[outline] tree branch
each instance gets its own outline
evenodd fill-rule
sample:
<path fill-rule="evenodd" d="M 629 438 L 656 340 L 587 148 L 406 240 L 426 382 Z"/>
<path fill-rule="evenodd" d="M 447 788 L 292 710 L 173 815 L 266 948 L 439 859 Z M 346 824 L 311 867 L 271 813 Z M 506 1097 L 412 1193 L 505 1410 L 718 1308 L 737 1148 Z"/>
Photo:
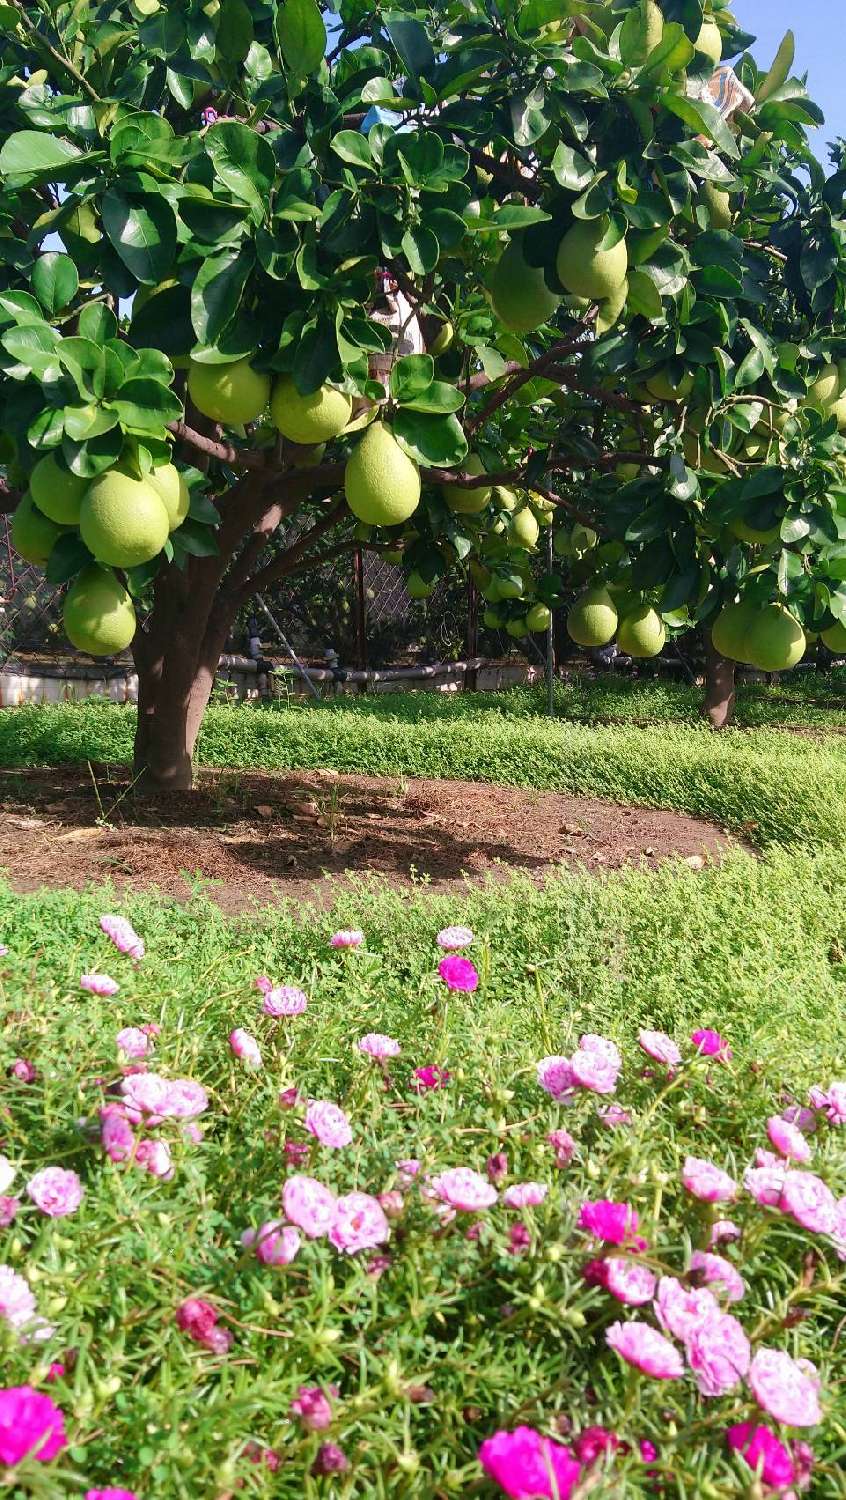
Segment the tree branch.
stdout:
<path fill-rule="evenodd" d="M 288 549 L 251 577 L 246 578 L 239 590 L 239 599 L 243 602 L 253 594 L 280 580 L 295 570 L 298 562 L 310 551 L 311 547 L 335 525 L 345 508 L 346 500 L 340 500 Z M 316 561 L 309 558 L 307 566 L 317 566 Z"/>
<path fill-rule="evenodd" d="M 200 453 L 224 463 L 231 468 L 264 469 L 273 466 L 266 451 L 235 448 L 233 445 L 217 441 L 198 432 L 183 421 L 168 423 L 168 430 L 174 434 L 178 440 Z"/>
<path fill-rule="evenodd" d="M 462 141 L 463 149 L 468 151 L 471 161 L 476 167 L 488 173 L 492 178 L 513 191 L 520 193 L 531 201 L 537 201 L 542 195 L 543 189 L 534 176 L 526 177 L 477 148 L 469 147 Z"/>
<path fill-rule="evenodd" d="M 537 356 L 525 367 L 513 362 L 507 368 L 508 374 L 504 384 L 485 404 L 474 416 L 467 425 L 467 435 L 472 435 L 524 385 L 541 374 L 563 357 L 579 350 L 583 347 L 581 343 L 573 340 L 566 340 L 553 345 L 546 351 Z"/>
<path fill-rule="evenodd" d="M 17 507 L 22 497 L 22 492 L 9 486 L 5 479 L 0 478 L 0 514 L 12 514 Z"/>
<path fill-rule="evenodd" d="M 93 102 L 98 104 L 102 102 L 99 96 L 85 77 L 66 56 L 65 56 L 42 35 L 29 17 L 23 4 L 18 0 L 9 0 L 18 15 L 20 22 L 27 32 L 31 42 L 36 51 L 45 50 L 60 69 L 75 81 L 84 94 Z"/>

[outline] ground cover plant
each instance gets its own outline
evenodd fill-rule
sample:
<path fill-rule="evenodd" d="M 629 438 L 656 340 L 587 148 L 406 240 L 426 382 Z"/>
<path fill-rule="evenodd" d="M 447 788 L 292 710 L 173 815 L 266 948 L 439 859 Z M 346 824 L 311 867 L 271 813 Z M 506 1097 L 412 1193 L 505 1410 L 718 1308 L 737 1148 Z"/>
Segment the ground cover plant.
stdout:
<path fill-rule="evenodd" d="M 312 921 L 284 909 L 232 925 L 199 895 L 187 910 L 139 897 L 116 922 L 109 892 L 0 895 L 3 1108 L 0 1324 L 4 1362 L 0 1447 L 12 1495 L 260 1496 L 645 1495 L 840 1494 L 842 1457 L 843 1144 L 846 939 L 840 853 L 772 849 L 759 860 L 739 852 L 718 869 L 555 879 L 548 888 L 468 892 L 462 901 L 368 887 Z M 48 1434 L 40 1458 L 23 1447 Z"/>

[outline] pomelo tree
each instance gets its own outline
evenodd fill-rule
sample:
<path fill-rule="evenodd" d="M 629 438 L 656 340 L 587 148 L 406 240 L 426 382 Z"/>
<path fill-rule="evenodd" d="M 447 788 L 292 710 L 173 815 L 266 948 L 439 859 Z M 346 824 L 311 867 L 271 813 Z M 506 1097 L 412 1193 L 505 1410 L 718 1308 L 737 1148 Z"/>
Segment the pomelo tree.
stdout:
<path fill-rule="evenodd" d="M 18 549 L 68 588 L 65 629 L 80 649 L 110 654 L 131 644 L 141 683 L 136 763 L 157 785 L 189 787 L 192 753 L 220 653 L 237 612 L 252 595 L 364 543 L 400 560 L 411 596 L 423 598 L 447 568 L 472 569 L 487 604 L 487 620 L 518 637 L 547 624 L 549 608 L 580 594 L 569 619 L 573 639 L 654 655 L 670 632 L 702 628 L 708 641 L 713 719 L 728 713 L 735 658 L 774 670 L 799 659 L 809 630 L 846 642 L 846 231 L 842 217 L 846 174 L 837 160 L 828 175 L 809 150 L 805 128 L 822 117 L 792 73 L 792 38 L 763 72 L 745 49 L 754 43 L 719 0 L 442 0 L 424 9 L 336 0 L 135 0 L 17 3 L 0 4 L 0 404 L 5 501 Z M 539 527 L 554 523 L 558 572 L 548 574 L 538 556 Z"/>

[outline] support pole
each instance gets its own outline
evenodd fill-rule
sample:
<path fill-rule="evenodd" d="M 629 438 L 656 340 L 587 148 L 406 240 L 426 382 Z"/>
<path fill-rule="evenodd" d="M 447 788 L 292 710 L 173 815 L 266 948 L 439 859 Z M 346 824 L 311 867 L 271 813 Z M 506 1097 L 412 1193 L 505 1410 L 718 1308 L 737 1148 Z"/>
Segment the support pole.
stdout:
<path fill-rule="evenodd" d="M 320 695 L 312 680 L 305 666 L 299 658 L 261 595 L 256 595 L 257 602 L 274 629 L 283 647 L 291 659 L 313 697 L 319 702 Z"/>
<path fill-rule="evenodd" d="M 356 666 L 358 670 L 367 672 L 367 631 L 363 557 L 361 548 L 357 547 L 353 555 L 355 598 L 356 648 Z M 366 692 L 366 680 L 359 691 Z"/>
<path fill-rule="evenodd" d="M 547 631 L 547 652 L 546 667 L 547 689 L 547 709 L 549 717 L 555 717 L 554 700 L 555 655 L 554 630 L 554 612 L 550 608 L 550 619 Z M 553 526 L 547 526 L 547 559 L 549 572 L 552 573 L 554 560 L 553 543 Z"/>
<path fill-rule="evenodd" d="M 468 663 L 474 662 L 478 656 L 478 594 L 475 582 L 472 576 L 468 576 L 467 603 L 466 656 Z M 467 667 L 464 677 L 464 691 L 476 692 L 478 682 L 478 672 L 475 664 Z"/>

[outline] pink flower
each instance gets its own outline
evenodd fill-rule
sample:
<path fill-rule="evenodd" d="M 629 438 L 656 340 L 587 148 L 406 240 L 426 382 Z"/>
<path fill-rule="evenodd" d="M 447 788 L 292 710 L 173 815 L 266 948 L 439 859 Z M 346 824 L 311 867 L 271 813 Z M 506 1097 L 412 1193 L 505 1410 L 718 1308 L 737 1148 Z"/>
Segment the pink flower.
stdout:
<path fill-rule="evenodd" d="M 605 1094 L 614 1093 L 622 1061 L 619 1051 L 614 1043 L 607 1039 L 593 1034 L 581 1036 L 579 1046 L 571 1060 L 574 1079 L 577 1084 L 594 1092 Z"/>
<path fill-rule="evenodd" d="M 741 1230 L 734 1222 L 728 1219 L 715 1221 L 711 1228 L 709 1243 L 712 1246 L 722 1242 L 732 1242 L 741 1239 Z"/>
<path fill-rule="evenodd" d="M 34 1294 L 25 1278 L 6 1265 L 0 1265 L 0 1320 L 4 1320 L 16 1331 L 21 1331 L 36 1318 L 37 1310 Z"/>
<path fill-rule="evenodd" d="M 671 1068 L 677 1067 L 682 1062 L 682 1055 L 676 1043 L 666 1034 L 660 1031 L 654 1031 L 641 1029 L 638 1034 L 639 1045 L 647 1055 Z"/>
<path fill-rule="evenodd" d="M 472 992 L 478 987 L 479 977 L 476 969 L 471 961 L 459 956 L 447 956 L 438 963 L 438 974 L 443 981 L 451 991 Z"/>
<path fill-rule="evenodd" d="M 504 1191 L 502 1201 L 509 1208 L 519 1209 L 538 1206 L 544 1202 L 549 1190 L 547 1185 L 539 1182 L 525 1182 L 511 1185 Z"/>
<path fill-rule="evenodd" d="M 58 1167 L 47 1167 L 36 1173 L 27 1184 L 27 1193 L 41 1212 L 50 1217 L 64 1217 L 73 1213 L 79 1208 L 83 1194 L 82 1182 L 75 1171 Z"/>
<path fill-rule="evenodd" d="M 668 1340 L 650 1325 L 639 1321 L 632 1321 L 624 1323 L 618 1322 L 611 1325 L 606 1332 L 606 1342 L 620 1357 L 646 1374 L 657 1379 L 670 1379 L 682 1377 L 684 1370 L 684 1364 L 680 1354 Z"/>
<path fill-rule="evenodd" d="M 707 1160 L 688 1156 L 684 1162 L 681 1176 L 683 1184 L 690 1193 L 703 1201 L 711 1203 L 731 1200 L 737 1196 L 737 1183 L 725 1172 Z"/>
<path fill-rule="evenodd" d="M 376 1198 L 363 1192 L 354 1191 L 337 1199 L 334 1220 L 329 1231 L 329 1241 L 339 1250 L 351 1255 L 375 1247 L 387 1241 L 390 1236 L 390 1226 L 383 1210 Z"/>
<path fill-rule="evenodd" d="M 790 1124 L 794 1125 L 804 1133 L 815 1133 L 818 1123 L 815 1110 L 796 1104 L 787 1107 L 782 1113 L 781 1118 Z"/>
<path fill-rule="evenodd" d="M 266 994 L 273 989 L 273 984 L 269 977 L 265 975 L 258 975 L 254 981 L 254 986 L 262 995 Z"/>
<path fill-rule="evenodd" d="M 431 1064 L 414 1070 L 412 1086 L 416 1093 L 421 1093 L 440 1089 L 446 1086 L 451 1076 L 448 1070 L 435 1064 Z"/>
<path fill-rule="evenodd" d="M 656 1288 L 656 1277 L 648 1267 L 627 1256 L 612 1256 L 598 1263 L 603 1267 L 601 1284 L 619 1301 L 627 1305 L 640 1306 L 652 1301 Z"/>
<path fill-rule="evenodd" d="M 409 1185 L 414 1180 L 421 1170 L 421 1162 L 417 1159 L 401 1159 L 396 1161 L 395 1166 L 402 1179 L 407 1179 L 403 1185 Z"/>
<path fill-rule="evenodd" d="M 445 928 L 437 934 L 436 942 L 439 947 L 446 951 L 454 951 L 472 945 L 474 938 L 472 930 L 465 926 L 458 925 Z"/>
<path fill-rule="evenodd" d="M 576 1150 L 576 1143 L 572 1136 L 564 1129 L 558 1129 L 549 1132 L 546 1137 L 547 1142 L 554 1149 L 556 1160 L 556 1166 L 565 1167 L 571 1162 Z"/>
<path fill-rule="evenodd" d="M 185 1120 L 193 1119 L 205 1111 L 208 1105 L 208 1097 L 205 1090 L 199 1083 L 189 1079 L 177 1079 L 166 1083 L 164 1116 Z"/>
<path fill-rule="evenodd" d="M 151 1039 L 145 1031 L 137 1027 L 126 1027 L 117 1033 L 116 1042 L 119 1049 L 127 1058 L 138 1059 L 146 1057 L 151 1049 Z"/>
<path fill-rule="evenodd" d="M 379 1033 L 369 1033 L 360 1038 L 358 1044 L 358 1050 L 374 1059 L 380 1060 L 399 1055 L 401 1048 L 400 1043 L 389 1036 Z"/>
<path fill-rule="evenodd" d="M 18 1464 L 26 1457 L 31 1457 L 42 1463 L 51 1461 L 67 1444 L 64 1426 L 64 1415 L 51 1399 L 27 1385 L 0 1389 L 0 1464 L 11 1466 Z"/>
<path fill-rule="evenodd" d="M 664 1276 L 660 1278 L 654 1310 L 662 1327 L 682 1342 L 687 1342 L 695 1330 L 720 1314 L 720 1308 L 713 1294 L 705 1288 L 687 1290 L 676 1278 Z"/>
<path fill-rule="evenodd" d="M 764 1426 L 747 1422 L 733 1426 L 727 1430 L 726 1436 L 729 1447 L 742 1456 L 749 1467 L 758 1473 L 764 1484 L 781 1490 L 794 1481 L 794 1464 L 789 1451 L 776 1435 Z"/>
<path fill-rule="evenodd" d="M 349 1460 L 343 1450 L 335 1443 L 328 1442 L 321 1445 L 319 1449 L 310 1472 L 317 1477 L 338 1473 L 346 1472 L 350 1466 Z"/>
<path fill-rule="evenodd" d="M 283 1186 L 282 1203 L 286 1218 L 303 1231 L 308 1238 L 316 1239 L 327 1235 L 335 1220 L 336 1199 L 331 1190 L 315 1179 L 304 1175 L 289 1177 Z"/>
<path fill-rule="evenodd" d="M 401 1217 L 404 1211 L 405 1203 L 402 1193 L 394 1189 L 382 1191 L 378 1196 L 378 1202 L 389 1219 L 397 1219 Z"/>
<path fill-rule="evenodd" d="M 298 1016 L 306 1010 L 309 1002 L 307 996 L 303 990 L 295 986 L 286 985 L 270 989 L 264 992 L 262 1007 L 264 1014 L 274 1018 Z"/>
<path fill-rule="evenodd" d="M 306 1428 L 312 1431 L 324 1430 L 331 1425 L 333 1414 L 332 1406 L 328 1395 L 319 1387 L 300 1385 L 297 1396 L 290 1404 L 290 1410 L 292 1414 L 299 1417 Z M 330 1394 L 337 1398 L 339 1391 L 337 1386 L 330 1386 Z"/>
<path fill-rule="evenodd" d="M 243 1028 L 236 1028 L 230 1033 L 229 1040 L 230 1047 L 234 1055 L 241 1060 L 251 1069 L 262 1069 L 262 1058 L 257 1039 Z"/>
<path fill-rule="evenodd" d="M 267 1265 L 286 1265 L 292 1262 L 300 1247 L 300 1235 L 297 1229 L 284 1225 L 282 1220 L 271 1220 L 263 1224 L 258 1231 L 249 1228 L 241 1235 L 241 1243 L 246 1247 L 254 1246 L 256 1255 L 260 1262 Z"/>
<path fill-rule="evenodd" d="M 786 1172 L 786 1168 L 780 1164 L 778 1167 L 759 1167 L 749 1168 L 745 1171 L 743 1180 L 745 1188 L 760 1206 L 779 1207 Z"/>
<path fill-rule="evenodd" d="M 353 1139 L 353 1133 L 347 1116 L 343 1110 L 331 1101 L 310 1100 L 307 1106 L 304 1123 L 307 1131 L 319 1140 L 322 1145 L 335 1149 L 340 1149 L 350 1144 Z"/>
<path fill-rule="evenodd" d="M 812 1153 L 811 1148 L 801 1130 L 795 1125 L 788 1122 L 779 1116 L 771 1116 L 767 1122 L 767 1132 L 770 1140 L 775 1149 L 782 1157 L 803 1163 L 810 1160 Z"/>
<path fill-rule="evenodd" d="M 109 997 L 118 993 L 120 986 L 111 976 L 96 974 L 83 974 L 80 978 L 80 987 L 84 990 L 103 997 Z"/>
<path fill-rule="evenodd" d="M 176 1309 L 176 1325 L 195 1342 L 215 1353 L 226 1353 L 234 1340 L 231 1331 L 220 1327 L 218 1323 L 219 1314 L 214 1306 L 202 1298 L 187 1298 Z"/>
<path fill-rule="evenodd" d="M 55 1383 L 55 1381 L 65 1376 L 67 1372 L 67 1366 L 61 1362 L 51 1362 L 45 1378 L 45 1383 Z"/>
<path fill-rule="evenodd" d="M 531 1247 L 531 1235 L 526 1225 L 521 1222 L 513 1224 L 509 1227 L 508 1240 L 508 1253 L 514 1255 L 520 1255 Z M 480 1228 L 478 1222 L 473 1228 Z M 468 1239 L 471 1232 L 468 1230 Z"/>
<path fill-rule="evenodd" d="M 130 922 L 124 917 L 106 914 L 100 917 L 100 927 L 120 952 L 131 957 L 137 961 L 143 959 L 145 952 L 144 943 L 135 931 Z"/>
<path fill-rule="evenodd" d="M 701 1056 L 715 1057 L 719 1062 L 725 1062 L 731 1059 L 733 1055 L 732 1051 L 727 1042 L 717 1031 L 709 1029 L 701 1029 L 694 1032 L 691 1036 L 691 1041 Z"/>
<path fill-rule="evenodd" d="M 789 1170 L 785 1173 L 779 1204 L 781 1211 L 790 1215 L 803 1227 L 812 1232 L 833 1234 L 837 1223 L 837 1205 L 833 1195 L 825 1183 L 815 1174 L 797 1170 Z"/>
<path fill-rule="evenodd" d="M 163 1180 L 171 1180 L 174 1174 L 170 1150 L 167 1142 L 163 1140 L 144 1139 L 138 1143 L 135 1155 L 135 1164 L 144 1168 L 152 1175 Z"/>
<path fill-rule="evenodd" d="M 85 1492 L 84 1500 L 138 1500 L 137 1492 L 118 1487 L 108 1487 L 104 1489 L 92 1489 Z"/>
<path fill-rule="evenodd" d="M 0 1228 L 6 1228 L 13 1222 L 20 1207 L 20 1200 L 11 1196 L 0 1196 Z"/>
<path fill-rule="evenodd" d="M 597 1110 L 597 1117 L 602 1125 L 606 1128 L 611 1129 L 630 1126 L 633 1118 L 631 1112 L 618 1104 L 610 1104 Z"/>
<path fill-rule="evenodd" d="M 487 1158 L 485 1166 L 486 1173 L 490 1182 L 497 1186 L 503 1181 L 508 1174 L 509 1167 L 508 1156 L 503 1150 L 492 1154 Z"/>
<path fill-rule="evenodd" d="M 618 1203 L 611 1200 L 586 1201 L 581 1207 L 578 1220 L 578 1227 L 586 1230 L 596 1238 L 615 1245 L 621 1245 L 631 1240 L 636 1233 L 639 1221 L 637 1212 L 627 1203 Z"/>
<path fill-rule="evenodd" d="M 120 1106 L 116 1104 L 110 1104 L 100 1108 L 100 1124 L 101 1144 L 112 1162 L 121 1162 L 127 1160 L 132 1154 L 135 1143 L 135 1136 L 131 1125 L 125 1116 Z"/>
<path fill-rule="evenodd" d="M 37 1075 L 35 1067 L 29 1060 L 20 1057 L 13 1060 L 9 1068 L 9 1074 L 21 1082 L 29 1084 L 35 1081 Z"/>
<path fill-rule="evenodd" d="M 642 1462 L 647 1463 L 654 1463 L 658 1456 L 658 1450 L 655 1444 L 646 1438 L 639 1441 L 639 1451 Z"/>
<path fill-rule="evenodd" d="M 811 1089 L 809 1097 L 812 1105 L 815 1109 L 824 1110 L 830 1122 L 837 1125 L 846 1124 L 846 1082 L 833 1082 L 826 1091 L 818 1087 Z"/>
<path fill-rule="evenodd" d="M 364 942 L 364 933 L 356 929 L 338 931 L 330 937 L 330 946 L 335 949 L 359 948 Z"/>
<path fill-rule="evenodd" d="M 815 1426 L 821 1422 L 822 1416 L 819 1400 L 820 1383 L 815 1366 L 808 1360 L 795 1360 L 784 1351 L 762 1347 L 756 1354 L 749 1369 L 749 1383 L 758 1404 L 771 1416 L 784 1425 L 800 1427 Z"/>
<path fill-rule="evenodd" d="M 731 1314 L 719 1313 L 692 1328 L 686 1342 L 687 1359 L 701 1394 L 710 1397 L 719 1397 L 735 1389 L 750 1369 L 751 1351 L 749 1341 L 741 1324 Z"/>
<path fill-rule="evenodd" d="M 292 1165 L 298 1166 L 304 1164 L 308 1159 L 310 1152 L 310 1143 L 301 1143 L 291 1140 L 286 1140 L 283 1148 L 283 1152 L 286 1162 Z"/>
<path fill-rule="evenodd" d="M 735 1302 L 742 1299 L 746 1291 L 746 1284 L 734 1265 L 723 1257 L 699 1250 L 692 1252 L 690 1263 L 691 1271 L 697 1273 L 697 1279 L 709 1286 L 713 1286 L 724 1295 L 729 1302 Z"/>
<path fill-rule="evenodd" d="M 0 1154 L 0 1193 L 4 1193 L 10 1187 L 16 1176 L 16 1169 L 5 1155 Z"/>
<path fill-rule="evenodd" d="M 496 1189 L 479 1173 L 469 1167 L 460 1167 L 452 1169 L 448 1169 L 432 1179 L 431 1187 L 437 1197 L 454 1209 L 470 1212 L 480 1211 L 491 1207 L 497 1200 L 498 1195 Z"/>
<path fill-rule="evenodd" d="M 285 1109 L 292 1109 L 298 1107 L 301 1101 L 300 1091 L 295 1086 L 279 1091 L 278 1098 L 279 1107 Z"/>
<path fill-rule="evenodd" d="M 562 1056 L 550 1056 L 540 1060 L 537 1066 L 537 1080 L 539 1085 L 557 1101 L 572 1095 L 576 1082 L 570 1059 Z"/>
<path fill-rule="evenodd" d="M 587 1465 L 594 1464 L 606 1454 L 613 1454 L 620 1446 L 620 1440 L 614 1432 L 600 1426 L 586 1428 L 573 1442 L 574 1451 L 579 1461 Z"/>
<path fill-rule="evenodd" d="M 559 1442 L 546 1438 L 530 1427 L 520 1425 L 512 1431 L 501 1430 L 482 1442 L 479 1451 L 479 1459 L 486 1476 L 497 1484 L 503 1493 L 512 1500 L 533 1500 L 537 1497 L 544 1497 L 548 1500 L 568 1500 L 580 1478 L 581 1468 L 569 1449 Z"/>

